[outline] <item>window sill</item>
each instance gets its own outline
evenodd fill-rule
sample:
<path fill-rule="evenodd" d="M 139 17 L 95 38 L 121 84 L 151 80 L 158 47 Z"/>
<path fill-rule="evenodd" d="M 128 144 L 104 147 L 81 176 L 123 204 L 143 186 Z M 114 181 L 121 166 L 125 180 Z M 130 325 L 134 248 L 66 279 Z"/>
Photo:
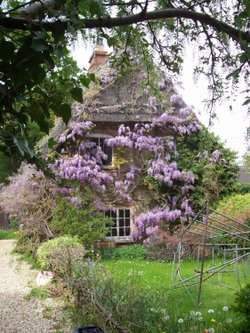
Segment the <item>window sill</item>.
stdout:
<path fill-rule="evenodd" d="M 112 165 L 102 165 L 102 169 L 105 170 L 114 170 L 115 168 L 115 166 L 111 164 Z"/>
<path fill-rule="evenodd" d="M 134 243 L 133 239 L 131 238 L 133 237 L 108 237 L 104 238 L 108 241 L 112 241 L 111 240 L 115 242 L 116 243 Z"/>

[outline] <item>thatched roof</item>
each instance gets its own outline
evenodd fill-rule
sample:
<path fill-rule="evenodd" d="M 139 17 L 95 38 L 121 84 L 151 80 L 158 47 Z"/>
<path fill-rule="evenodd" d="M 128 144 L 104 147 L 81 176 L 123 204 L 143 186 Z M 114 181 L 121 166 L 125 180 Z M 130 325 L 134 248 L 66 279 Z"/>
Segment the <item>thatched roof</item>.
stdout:
<path fill-rule="evenodd" d="M 117 123 L 126 123 L 149 122 L 154 118 L 161 115 L 167 109 L 169 113 L 183 117 L 179 113 L 180 109 L 187 107 L 183 100 L 179 96 L 178 103 L 168 104 L 172 97 L 176 92 L 171 81 L 162 76 L 159 86 L 159 92 L 160 98 L 157 100 L 149 90 L 144 88 L 146 84 L 142 84 L 147 80 L 147 74 L 137 66 L 132 70 L 130 70 L 120 76 L 118 74 L 112 79 L 112 70 L 108 67 L 104 68 L 103 72 L 100 72 L 101 77 L 100 84 L 95 84 L 84 94 L 84 104 L 76 103 L 74 106 L 74 118 L 79 118 L 83 117 L 94 122 Z M 192 120 L 197 119 L 191 111 Z M 163 96 L 163 101 L 161 106 L 159 101 Z M 110 82 L 108 81 L 111 76 Z"/>

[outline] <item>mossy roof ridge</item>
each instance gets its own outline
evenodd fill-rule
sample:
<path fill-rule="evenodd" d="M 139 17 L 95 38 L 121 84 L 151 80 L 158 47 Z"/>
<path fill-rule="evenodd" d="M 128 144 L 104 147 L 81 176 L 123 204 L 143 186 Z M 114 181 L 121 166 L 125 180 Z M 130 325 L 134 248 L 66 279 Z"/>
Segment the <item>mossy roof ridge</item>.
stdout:
<path fill-rule="evenodd" d="M 112 76 L 110 81 L 103 81 L 103 77 L 108 76 L 108 71 L 112 71 L 107 65 L 103 70 L 99 72 L 100 77 L 97 83 L 93 84 L 84 94 L 84 103 L 75 103 L 73 109 L 73 119 L 83 120 L 87 119 L 96 122 L 126 123 L 151 122 L 154 118 L 159 116 L 165 112 L 167 112 L 171 115 L 179 117 L 183 121 L 198 120 L 192 110 L 188 117 L 180 114 L 180 110 L 188 107 L 179 95 L 178 102 L 171 102 L 171 96 L 178 95 L 171 81 L 167 79 L 165 74 L 160 73 L 160 79 L 157 87 L 159 94 L 150 93 L 150 89 L 146 88 L 144 83 L 147 79 L 147 74 L 139 67 L 132 68 L 121 75 Z"/>

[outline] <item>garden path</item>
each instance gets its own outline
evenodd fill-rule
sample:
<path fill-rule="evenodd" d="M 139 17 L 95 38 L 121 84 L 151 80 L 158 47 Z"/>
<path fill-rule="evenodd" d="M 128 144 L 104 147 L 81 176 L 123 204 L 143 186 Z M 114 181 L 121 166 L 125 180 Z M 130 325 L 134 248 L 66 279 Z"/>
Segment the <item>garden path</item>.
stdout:
<path fill-rule="evenodd" d="M 1 240 L 0 243 L 0 333 L 48 333 L 65 332 L 55 328 L 55 318 L 48 319 L 43 317 L 44 305 L 37 299 L 32 298 L 30 299 L 26 297 L 30 292 L 30 286 L 35 286 L 34 282 L 37 272 L 30 269 L 26 263 L 18 261 L 16 256 L 11 255 L 11 252 L 14 246 L 14 240 Z"/>

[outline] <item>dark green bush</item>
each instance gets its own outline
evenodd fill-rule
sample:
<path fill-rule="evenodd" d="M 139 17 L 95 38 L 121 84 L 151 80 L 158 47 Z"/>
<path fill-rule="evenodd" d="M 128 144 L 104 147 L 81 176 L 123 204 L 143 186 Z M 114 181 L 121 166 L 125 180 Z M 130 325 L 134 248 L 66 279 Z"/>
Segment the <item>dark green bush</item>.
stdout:
<path fill-rule="evenodd" d="M 106 260 L 115 259 L 122 259 L 133 260 L 131 259 L 141 260 L 145 259 L 147 252 L 147 250 L 143 245 L 137 244 L 136 245 L 124 246 L 117 248 L 101 248 L 96 251 L 101 255 L 102 259 Z"/>
<path fill-rule="evenodd" d="M 235 190 L 234 192 L 240 194 L 245 194 L 250 193 L 250 183 L 236 183 Z"/>
<path fill-rule="evenodd" d="M 12 218 L 10 221 L 10 229 L 14 230 L 18 230 L 20 225 L 19 220 L 16 218 Z"/>
<path fill-rule="evenodd" d="M 109 229 L 108 229 L 107 225 L 110 224 L 110 219 L 105 218 L 104 214 L 98 211 L 93 203 L 91 191 L 86 188 L 84 195 L 81 199 L 82 201 L 82 209 L 72 204 L 65 198 L 58 198 L 56 207 L 54 208 L 52 213 L 53 215 L 51 225 L 51 227 L 55 234 L 62 235 L 77 236 L 84 245 L 87 250 L 93 249 L 96 242 L 100 240 L 104 239 Z"/>
<path fill-rule="evenodd" d="M 234 304 L 232 307 L 233 310 L 243 317 L 242 321 L 238 324 L 237 328 L 237 332 L 240 333 L 249 333 L 250 331 L 250 283 L 238 292 L 237 291 L 236 296 Z"/>

